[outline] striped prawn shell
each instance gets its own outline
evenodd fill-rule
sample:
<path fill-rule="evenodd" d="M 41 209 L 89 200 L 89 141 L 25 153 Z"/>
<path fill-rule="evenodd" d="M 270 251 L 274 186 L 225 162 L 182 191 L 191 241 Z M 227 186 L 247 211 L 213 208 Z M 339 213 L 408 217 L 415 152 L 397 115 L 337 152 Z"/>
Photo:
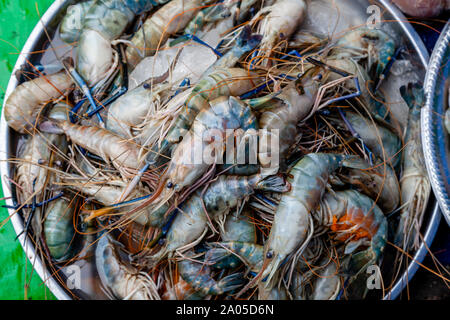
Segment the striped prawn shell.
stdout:
<path fill-rule="evenodd" d="M 240 265 L 243 260 L 252 272 L 259 272 L 261 269 L 263 261 L 263 257 L 264 250 L 263 246 L 258 244 L 249 242 L 231 241 L 227 241 L 225 242 L 221 242 L 216 244 L 212 250 L 223 249 L 227 254 L 221 259 L 214 264 L 214 268 L 234 268 Z M 208 257 L 208 252 L 205 256 Z"/>
<path fill-rule="evenodd" d="M 183 280 L 181 276 L 179 276 L 175 284 L 171 287 L 169 287 L 168 282 L 170 281 L 166 281 L 166 290 L 161 297 L 163 301 L 164 300 L 202 300 L 205 296 L 201 293 L 194 290 L 187 282 Z"/>
<path fill-rule="evenodd" d="M 83 17 L 77 17 L 78 21 L 83 26 L 74 26 L 73 30 L 65 26 L 64 32 L 69 34 L 75 32 L 78 27 L 81 34 L 74 37 L 79 38 L 77 44 L 77 63 L 76 68 L 78 72 L 87 83 L 91 86 L 97 83 L 105 76 L 113 64 L 114 51 L 111 42 L 121 36 L 128 26 L 135 18 L 138 15 L 152 9 L 155 3 L 164 1 L 124 0 L 97 0 L 87 10 Z M 68 15 L 73 15 L 73 12 L 68 11 Z M 83 9 L 83 7 L 78 8 Z"/>
<path fill-rule="evenodd" d="M 287 151 L 292 145 L 297 137 L 298 129 L 298 123 L 308 116 L 313 106 L 318 90 L 318 83 L 310 78 L 302 83 L 302 92 L 294 86 L 288 86 L 275 98 L 273 107 L 263 112 L 260 117 L 259 124 L 261 129 L 265 129 L 264 134 L 269 135 L 277 134 L 274 130 L 278 130 L 279 152 L 280 162 L 283 163 L 285 159 Z M 261 144 L 264 140 L 260 139 Z M 270 153 L 274 152 L 270 149 Z M 263 148 L 260 145 L 260 150 Z"/>
<path fill-rule="evenodd" d="M 73 217 L 75 210 L 75 205 L 68 200 L 62 198 L 51 202 L 46 211 L 46 215 L 44 225 L 44 229 L 45 239 L 50 253 L 55 260 L 61 260 L 70 257 L 71 253 L 71 245 L 75 235 L 75 230 L 73 226 Z"/>
<path fill-rule="evenodd" d="M 291 185 L 291 190 L 283 194 L 276 213 L 274 219 L 268 240 L 265 245 L 265 268 L 261 278 L 267 277 L 265 286 L 269 287 L 274 285 L 279 274 L 280 266 L 286 257 L 295 252 L 301 255 L 310 240 L 309 234 L 311 230 L 310 223 L 312 211 L 316 209 L 325 190 L 328 180 L 330 174 L 338 168 L 342 166 L 350 166 L 359 161 L 358 157 L 336 154 L 314 153 L 305 156 L 291 169 L 288 181 Z M 302 252 L 297 250 L 302 247 Z"/>
<path fill-rule="evenodd" d="M 139 146 L 134 143 L 123 138 L 105 129 L 93 126 L 87 126 L 72 124 L 67 121 L 61 123 L 61 128 L 69 139 L 74 143 L 89 151 L 102 157 L 107 162 L 111 162 L 118 169 L 126 168 L 137 169 L 139 168 Z"/>
<path fill-rule="evenodd" d="M 21 147 L 19 151 L 18 156 L 21 160 L 16 169 L 16 180 L 19 186 L 21 187 L 19 197 L 20 202 L 27 200 L 33 193 L 33 183 L 35 180 L 34 191 L 43 190 L 48 171 L 45 167 L 50 159 L 51 152 L 44 138 L 40 134 L 36 134 L 26 140 L 26 142 Z M 45 164 L 40 165 L 43 161 Z"/>
<path fill-rule="evenodd" d="M 156 291 L 156 287 L 151 279 L 143 276 L 139 273 L 137 269 L 132 266 L 121 261 L 121 258 L 114 242 L 109 235 L 104 234 L 99 239 L 96 247 L 95 256 L 97 270 L 103 285 L 110 290 L 116 298 L 134 300 L 159 300 L 160 298 Z"/>
<path fill-rule="evenodd" d="M 73 80 L 64 70 L 50 75 L 40 77 L 23 83 L 16 87 L 6 101 L 4 108 L 5 119 L 10 127 L 20 133 L 27 133 L 34 128 L 37 117 L 42 113 L 44 104 L 66 94 L 73 85 Z"/>
<path fill-rule="evenodd" d="M 240 286 L 243 283 L 242 274 L 236 273 L 229 275 L 218 280 L 215 280 L 212 276 L 212 269 L 204 264 L 185 259 L 179 262 L 178 267 L 181 277 L 199 293 L 205 295 L 219 295 L 232 290 Z"/>
<path fill-rule="evenodd" d="M 238 96 L 249 91 L 259 83 L 258 78 L 252 80 L 254 74 L 249 74 L 247 70 L 239 68 L 221 68 L 203 76 L 185 102 L 186 106 L 178 116 L 173 126 L 167 134 L 166 139 L 169 143 L 177 143 L 180 139 L 191 127 L 198 114 L 203 110 L 207 110 L 210 106 L 209 102 L 221 96 Z"/>
<path fill-rule="evenodd" d="M 385 247 L 387 232 L 387 221 L 381 209 L 376 205 L 372 199 L 354 190 L 341 191 L 336 192 L 334 197 L 340 205 L 339 208 L 328 201 L 333 217 L 333 222 L 330 227 L 331 231 L 335 232 L 335 241 L 356 242 L 362 239 L 367 241 L 378 258 Z"/>
<path fill-rule="evenodd" d="M 177 145 L 175 149 L 165 177 L 174 185 L 177 191 L 192 184 L 206 172 L 211 164 L 205 161 L 204 152 L 207 148 L 214 147 L 214 159 L 216 163 L 221 163 L 225 149 L 225 141 L 228 130 L 235 130 L 239 129 L 245 131 L 257 128 L 257 119 L 251 112 L 250 108 L 236 98 L 232 97 L 221 97 L 211 102 L 211 106 L 198 114 L 193 124 L 189 134 Z M 223 141 L 216 141 L 220 139 Z"/>
<path fill-rule="evenodd" d="M 188 200 L 181 205 L 180 210 L 167 234 L 165 247 L 158 253 L 158 258 L 163 256 L 198 239 L 207 227 L 207 219 L 203 205 L 204 205 L 208 214 L 211 219 L 216 219 L 223 215 L 228 213 L 230 209 L 234 207 L 243 199 L 247 196 L 253 193 L 262 177 L 258 175 L 247 177 L 221 175 L 218 179 L 209 185 L 202 198 L 202 191 L 195 192 Z"/>
<path fill-rule="evenodd" d="M 163 45 L 171 35 L 183 30 L 199 9 L 204 0 L 193 0 L 189 1 L 181 0 L 172 0 L 158 10 L 147 19 L 142 26 L 134 35 L 130 41 L 134 44 L 126 49 L 127 61 L 134 68 L 144 57 L 154 55 L 158 47 Z"/>
<path fill-rule="evenodd" d="M 235 207 L 242 199 L 254 193 L 257 184 L 262 177 L 259 175 L 249 176 L 251 177 L 231 176 L 221 175 L 218 180 L 211 184 L 204 195 L 203 198 L 208 213 L 213 217 L 217 217 L 226 212 L 231 208 Z"/>
<path fill-rule="evenodd" d="M 227 97 L 223 96 L 211 101 L 209 108 L 199 113 L 195 121 L 203 126 L 205 130 L 208 129 L 219 129 L 223 130 L 232 129 L 241 129 L 245 130 L 258 128 L 258 123 L 256 118 L 253 114 L 248 106 L 238 99 L 234 97 Z"/>
<path fill-rule="evenodd" d="M 229 153 L 233 156 L 231 158 L 227 152 L 225 163 L 219 166 L 218 170 L 222 171 L 227 169 L 227 173 L 231 175 L 249 175 L 254 174 L 258 171 L 258 167 L 255 154 L 254 161 L 251 161 L 250 153 L 252 151 L 251 141 L 255 142 L 252 148 L 256 148 L 258 123 L 257 119 L 246 104 L 234 97 L 220 97 L 211 102 L 211 108 L 209 110 L 220 123 L 215 124 L 223 126 L 223 140 L 227 143 L 224 149 L 225 152 L 229 142 L 239 142 L 239 144 L 231 147 L 236 149 Z M 238 157 L 241 150 L 245 150 L 245 158 L 243 162 L 238 161 Z M 233 129 L 233 133 L 227 132 L 226 129 Z M 198 117 L 202 114 L 201 112 Z"/>

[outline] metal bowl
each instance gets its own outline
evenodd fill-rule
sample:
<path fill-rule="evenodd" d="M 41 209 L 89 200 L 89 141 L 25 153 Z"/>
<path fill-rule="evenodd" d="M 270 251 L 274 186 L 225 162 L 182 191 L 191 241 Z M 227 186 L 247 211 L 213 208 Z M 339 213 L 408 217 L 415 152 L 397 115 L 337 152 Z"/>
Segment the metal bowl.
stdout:
<path fill-rule="evenodd" d="M 448 103 L 450 71 L 450 20 L 443 30 L 435 46 L 429 65 L 425 81 L 425 85 L 426 103 L 422 112 L 422 124 L 423 148 L 428 172 L 433 189 L 442 212 L 448 224 L 450 225 L 450 137 L 444 126 L 444 116 Z"/>
<path fill-rule="evenodd" d="M 19 56 L 12 73 L 5 95 L 4 103 L 19 83 L 15 76 L 16 71 L 20 70 L 22 66 L 26 65 L 26 61 L 30 61 L 34 58 L 30 53 L 37 47 L 41 47 L 46 40 L 44 25 L 45 27 L 53 25 L 55 28 L 55 22 L 59 20 L 69 5 L 77 2 L 73 0 L 68 1 L 62 0 L 56 0 L 45 13 L 30 35 Z M 22 234 L 18 238 L 24 250 L 26 255 L 31 262 L 35 270 L 42 280 L 56 297 L 61 300 L 69 300 L 73 298 L 68 293 L 44 266 L 40 257 L 36 252 L 33 243 L 30 239 Z M 15 153 L 16 140 L 17 134 L 7 126 L 5 119 L 3 107 L 0 123 L 0 170 L 3 175 L 12 176 L 13 170 L 13 165 L 8 161 Z M 11 221 L 15 230 L 16 234 L 21 234 L 24 229 L 24 222 L 22 218 L 19 214 L 13 214 L 15 210 L 8 210 L 11 217 Z M 2 186 L 7 205 L 13 205 L 13 201 L 9 198 L 16 195 L 11 194 L 11 185 L 2 178 Z M 52 29 L 48 27 L 48 30 Z"/>
<path fill-rule="evenodd" d="M 19 83 L 14 74 L 25 65 L 27 61 L 36 61 L 37 57 L 30 54 L 37 48 L 41 49 L 47 38 L 46 32 L 52 36 L 56 31 L 58 23 L 68 6 L 77 0 L 56 0 L 46 12 L 32 32 L 19 57 L 8 85 L 5 97 L 5 101 Z M 371 5 L 376 4 L 382 7 L 383 19 L 389 22 L 388 29 L 402 36 L 403 41 L 413 54 L 417 64 L 424 75 L 429 58 L 427 51 L 420 38 L 400 11 L 387 0 L 373 1 L 358 0 L 355 5 L 365 9 Z M 438 205 L 433 195 L 431 195 L 428 206 L 423 228 L 424 240 L 419 249 L 415 254 L 413 261 L 383 299 L 395 299 L 414 275 L 419 266 L 416 262 L 422 262 L 432 242 L 440 220 L 440 214 Z M 72 299 L 72 295 L 53 277 L 36 252 L 31 240 L 23 235 L 20 235 L 19 240 L 28 258 L 32 263 L 35 270 L 51 291 L 59 299 Z M 12 176 L 14 166 L 7 160 L 14 156 L 17 142 L 18 134 L 8 127 L 2 111 L 0 127 L 0 169 L 3 175 Z M 24 222 L 20 215 L 14 214 L 14 210 L 10 210 L 11 220 L 16 233 L 20 234 L 24 228 Z M 16 197 L 12 193 L 10 184 L 2 178 L 2 184 L 7 204 L 13 205 L 12 197 Z"/>

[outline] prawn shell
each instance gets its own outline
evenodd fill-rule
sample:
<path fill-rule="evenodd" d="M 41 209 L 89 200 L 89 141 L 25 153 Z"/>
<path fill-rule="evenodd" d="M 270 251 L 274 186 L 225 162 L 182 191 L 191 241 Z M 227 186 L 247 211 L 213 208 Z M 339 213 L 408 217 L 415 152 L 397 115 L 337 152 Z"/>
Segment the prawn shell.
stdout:
<path fill-rule="evenodd" d="M 191 286 L 197 291 L 204 295 L 219 295 L 237 288 L 243 283 L 242 274 L 237 273 L 229 275 L 217 281 L 212 277 L 210 268 L 199 263 L 188 260 L 183 260 L 178 263 L 178 267 L 181 277 Z"/>
<path fill-rule="evenodd" d="M 335 239 L 339 241 L 347 241 L 346 248 L 346 252 L 356 250 L 360 244 L 365 244 L 359 239 L 364 239 L 370 242 L 370 250 L 377 259 L 380 256 L 386 243 L 387 233 L 387 221 L 381 209 L 376 205 L 372 199 L 354 190 L 337 191 L 334 195 L 327 194 L 325 198 L 331 199 L 328 202 L 333 215 L 333 222 L 329 229 L 336 233 Z M 336 208 L 336 203 L 341 205 Z"/>
<path fill-rule="evenodd" d="M 302 0 L 277 0 L 272 6 L 267 8 L 268 14 L 262 21 L 258 30 L 258 34 L 263 34 L 263 38 L 261 42 L 261 50 L 264 51 L 270 50 L 275 46 L 278 41 L 288 39 L 293 34 L 297 27 L 303 20 L 306 15 L 306 3 Z"/>
<path fill-rule="evenodd" d="M 26 141 L 19 151 L 18 156 L 22 161 L 16 166 L 16 181 L 21 188 L 19 200 L 22 202 L 29 198 L 33 193 L 33 183 L 35 180 L 34 188 L 35 192 L 44 188 L 45 181 L 47 177 L 47 170 L 44 165 L 39 165 L 39 162 L 45 161 L 48 163 L 51 153 L 45 140 L 41 135 L 36 134 L 26 140 Z"/>
<path fill-rule="evenodd" d="M 67 258 L 70 254 L 71 244 L 75 235 L 75 231 L 73 225 L 73 217 L 75 209 L 68 200 L 62 198 L 51 202 L 46 211 L 46 216 L 44 224 L 44 232 L 47 245 L 53 258 L 58 261 Z"/>
<path fill-rule="evenodd" d="M 350 169 L 347 177 L 344 177 L 344 180 L 351 184 L 359 191 L 375 200 L 377 198 L 377 204 L 387 214 L 391 212 L 397 208 L 400 202 L 400 185 L 394 170 L 389 166 L 381 166 L 371 170 L 365 171 L 354 169 Z"/>
<path fill-rule="evenodd" d="M 186 106 L 178 116 L 174 124 L 166 136 L 166 140 L 171 144 L 178 143 L 183 136 L 191 127 L 198 114 L 202 111 L 208 109 L 210 105 L 209 101 L 213 100 L 222 96 L 238 96 L 251 90 L 262 81 L 262 78 L 258 77 L 253 73 L 249 73 L 247 70 L 240 68 L 220 68 L 210 72 L 206 71 L 192 91 L 186 101 Z"/>
<path fill-rule="evenodd" d="M 143 271 L 140 271 L 128 263 L 121 260 L 121 256 L 118 247 L 122 245 L 113 239 L 107 233 L 100 236 L 95 252 L 95 259 L 97 270 L 103 285 L 116 297 L 120 299 L 135 300 L 161 300 L 156 285 L 151 277 Z"/>
<path fill-rule="evenodd" d="M 139 124 L 146 115 L 149 110 L 152 103 L 153 97 L 156 93 L 151 90 L 147 89 L 143 86 L 139 86 L 120 97 L 108 108 L 108 112 L 106 124 L 107 129 L 125 138 L 132 138 L 131 128 Z"/>
<path fill-rule="evenodd" d="M 166 239 L 167 247 L 165 251 L 169 252 L 186 245 L 196 240 L 200 237 L 207 226 L 207 219 L 202 206 L 202 201 L 199 195 L 195 194 L 189 201 L 184 204 L 178 213 L 169 231 Z"/>
<path fill-rule="evenodd" d="M 121 36 L 129 24 L 133 21 L 137 14 L 140 14 L 151 9 L 155 3 L 154 1 L 147 1 L 99 0 L 94 2 L 83 17 L 76 17 L 82 25 L 74 26 L 79 28 L 81 33 L 77 47 L 77 64 L 76 69 L 89 86 L 93 86 L 106 76 L 107 71 L 111 68 L 113 59 L 114 52 L 111 42 Z M 68 16 L 72 13 L 68 11 Z"/>
<path fill-rule="evenodd" d="M 90 30 L 95 31 L 102 35 L 103 38 L 110 41 L 115 39 L 123 33 L 127 26 L 134 18 L 135 14 L 123 0 L 97 0 L 95 4 L 90 8 L 85 17 L 83 28 L 83 32 Z"/>
<path fill-rule="evenodd" d="M 279 157 L 279 162 L 284 166 L 287 154 L 289 149 L 296 140 L 298 132 L 298 123 L 308 116 L 314 104 L 314 100 L 317 94 L 319 88 L 317 82 L 309 78 L 302 83 L 304 92 L 302 95 L 294 86 L 287 86 L 277 97 L 273 99 L 268 106 L 269 109 L 264 111 L 260 116 L 259 123 L 261 129 L 266 129 L 260 134 L 264 135 L 259 140 L 260 145 L 259 150 L 267 149 L 262 145 L 273 139 L 279 140 L 278 154 L 275 154 L 277 150 L 271 150 L 271 148 L 266 152 L 260 152 L 258 156 L 261 164 L 267 169 L 265 165 L 268 161 L 277 156 Z M 279 166 L 274 166 L 271 170 L 278 172 Z"/>
<path fill-rule="evenodd" d="M 212 220 L 217 220 L 221 218 L 225 218 L 231 208 L 236 207 L 238 203 L 248 196 L 254 193 L 255 189 L 265 190 L 270 190 L 271 184 L 261 186 L 259 185 L 264 178 L 258 174 L 250 177 L 230 176 L 221 175 L 217 180 L 210 184 L 203 195 L 198 191 L 191 196 L 180 208 L 167 234 L 165 247 L 156 255 L 152 259 L 157 260 L 172 252 L 197 240 L 201 240 L 202 233 L 208 228 L 208 218 L 206 212 Z M 278 179 L 273 179 L 275 183 L 279 182 Z M 207 210 L 204 209 L 203 204 Z"/>
<path fill-rule="evenodd" d="M 167 179 L 175 185 L 174 189 L 179 190 L 193 183 L 206 172 L 211 163 L 206 162 L 204 156 L 203 151 L 215 145 L 214 154 L 210 156 L 218 163 L 223 159 L 225 148 L 223 141 L 227 131 L 241 129 L 247 131 L 257 128 L 257 119 L 251 112 L 250 108 L 238 99 L 231 97 L 222 96 L 208 103 L 210 107 L 201 111 L 196 117 L 188 134 L 186 134 L 181 142 L 176 146 L 166 174 Z M 214 139 L 204 139 L 210 133 L 214 134 Z M 215 140 L 220 138 L 222 142 Z"/>
<path fill-rule="evenodd" d="M 146 56 L 154 55 L 158 46 L 163 46 L 171 34 L 174 34 L 184 29 L 184 28 L 199 10 L 199 7 L 203 1 L 199 0 L 183 1 L 185 0 L 172 0 L 157 11 L 145 21 L 144 25 L 136 32 L 131 40 L 134 45 L 127 48 L 126 53 L 128 63 L 134 68 Z M 144 57 L 141 57 L 141 51 Z"/>
<path fill-rule="evenodd" d="M 122 196 L 126 187 L 122 182 L 122 186 L 104 184 L 80 182 L 68 185 L 68 188 L 82 193 L 91 197 L 106 206 L 110 206 L 115 205 Z M 168 208 L 167 206 L 163 206 L 157 210 L 152 210 L 152 208 L 146 208 L 130 217 L 131 220 L 141 225 L 149 225 L 155 227 L 163 227 L 165 220 L 164 215 Z M 144 187 L 136 187 L 128 198 L 139 198 L 149 193 L 149 191 Z M 123 210 L 121 211 L 129 211 L 138 206 L 134 205 L 125 206 L 124 209 L 119 208 L 115 211 Z M 70 180 L 63 180 L 63 182 L 69 182 Z"/>
<path fill-rule="evenodd" d="M 23 83 L 16 87 L 5 103 L 4 112 L 6 121 L 10 127 L 20 133 L 28 133 L 35 125 L 36 120 L 38 116 L 42 111 L 42 107 L 45 103 L 56 99 L 65 94 L 72 88 L 73 83 L 72 79 L 64 70 L 54 74 L 40 77 Z"/>
<path fill-rule="evenodd" d="M 85 149 L 102 157 L 107 162 L 111 161 L 114 166 L 118 169 L 126 168 L 139 169 L 139 147 L 135 144 L 102 128 L 87 126 L 79 126 L 66 121 L 65 121 L 60 124 L 60 126 L 68 138 Z"/>
<path fill-rule="evenodd" d="M 225 223 L 223 232 L 221 233 L 221 237 L 223 241 L 232 241 L 247 242 L 252 243 L 256 242 L 256 228 L 254 223 L 252 223 L 251 219 L 245 215 L 241 214 L 238 218 L 233 215 L 228 216 Z"/>
<path fill-rule="evenodd" d="M 67 8 L 66 14 L 62 20 L 59 31 L 60 31 L 60 36 L 63 41 L 67 43 L 72 43 L 76 42 L 79 38 L 82 31 L 85 19 L 86 14 L 95 3 L 96 1 L 92 0 L 72 5 Z"/>
<path fill-rule="evenodd" d="M 85 30 L 82 34 L 79 40 L 77 51 L 77 70 L 86 82 L 91 86 L 95 84 L 103 78 L 111 67 L 113 63 L 113 49 L 110 41 L 97 31 L 93 30 Z"/>
<path fill-rule="evenodd" d="M 346 117 L 353 128 L 360 136 L 363 141 L 376 156 L 383 160 L 391 163 L 395 167 L 400 161 L 400 157 L 399 152 L 401 148 L 401 141 L 395 133 L 387 128 L 377 124 L 369 119 L 365 118 L 354 112 L 345 112 Z"/>
<path fill-rule="evenodd" d="M 409 108 L 408 123 L 404 143 L 404 147 L 402 157 L 402 175 L 400 180 L 401 190 L 401 214 L 399 223 L 395 238 L 396 245 L 401 245 L 404 249 L 408 250 L 412 248 L 418 249 L 421 242 L 420 231 L 431 190 L 431 184 L 429 179 L 427 173 L 422 146 L 421 129 L 421 110 L 424 100 L 424 93 L 422 88 L 418 83 L 401 89 L 402 96 Z"/>
<path fill-rule="evenodd" d="M 311 225 L 312 221 L 311 212 L 317 208 L 324 193 L 330 174 L 340 167 L 358 167 L 363 168 L 367 166 L 360 157 L 337 154 L 317 153 L 310 153 L 302 158 L 292 169 L 288 181 L 291 185 L 291 190 L 282 195 L 270 232 L 268 240 L 265 245 L 266 258 L 265 259 L 265 268 L 261 278 L 267 277 L 266 286 L 273 286 L 275 281 L 277 280 L 275 276 L 279 276 L 279 268 L 283 260 L 292 253 L 301 254 L 311 239 L 308 235 L 313 231 Z"/>

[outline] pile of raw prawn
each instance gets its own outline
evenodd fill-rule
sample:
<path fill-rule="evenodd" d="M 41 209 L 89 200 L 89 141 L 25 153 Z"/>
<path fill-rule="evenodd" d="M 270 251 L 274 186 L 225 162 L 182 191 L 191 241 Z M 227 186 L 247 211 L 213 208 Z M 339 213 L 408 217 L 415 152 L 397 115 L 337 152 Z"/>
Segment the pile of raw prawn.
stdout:
<path fill-rule="evenodd" d="M 414 251 L 420 244 L 420 229 L 431 189 L 423 162 L 420 134 L 420 109 L 424 102 L 420 83 L 407 83 L 397 90 L 410 112 L 403 127 L 391 111 L 380 87 L 389 79 L 393 60 L 408 60 L 408 55 L 383 28 L 353 27 L 333 37 L 303 30 L 311 6 L 321 2 L 298 0 L 190 0 L 90 0 L 70 6 L 60 24 L 58 36 L 73 50 L 60 60 L 60 71 L 47 73 L 44 65 L 22 75 L 22 82 L 7 99 L 4 111 L 8 125 L 21 136 L 15 156 L 11 186 L 16 196 L 13 210 L 23 215 L 27 232 L 55 274 L 63 267 L 84 260 L 95 266 L 91 271 L 100 292 L 111 299 L 364 299 L 368 294 L 368 267 L 380 267 L 389 242 L 398 247 L 392 279 L 406 266 L 405 253 Z M 250 162 L 251 139 L 240 139 L 246 153 L 242 164 L 234 157 L 227 157 L 227 146 L 217 147 L 206 162 L 201 153 L 218 140 L 204 135 L 212 129 L 220 137 L 256 136 L 256 161 Z M 390 279 L 383 279 L 383 289 L 388 289 Z"/>

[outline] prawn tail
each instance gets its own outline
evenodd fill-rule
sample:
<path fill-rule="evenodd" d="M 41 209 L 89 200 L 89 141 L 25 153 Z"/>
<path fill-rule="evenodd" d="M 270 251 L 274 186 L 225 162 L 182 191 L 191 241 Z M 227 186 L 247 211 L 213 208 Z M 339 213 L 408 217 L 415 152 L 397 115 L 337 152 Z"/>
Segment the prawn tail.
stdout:
<path fill-rule="evenodd" d="M 85 219 L 85 222 L 88 222 L 98 217 L 100 217 L 108 214 L 112 212 L 115 209 L 112 207 L 104 207 L 104 208 L 93 210 L 89 210 L 89 217 L 88 215 Z"/>
<path fill-rule="evenodd" d="M 130 215 L 132 215 L 146 208 L 151 205 L 153 210 L 156 210 L 160 208 L 163 204 L 167 202 L 170 197 L 173 196 L 173 192 L 169 192 L 165 194 L 163 193 L 165 189 L 165 180 L 161 180 L 159 185 L 155 192 L 151 195 L 152 196 L 144 201 L 144 202 L 127 213 Z"/>
<path fill-rule="evenodd" d="M 283 259 L 278 255 L 271 260 L 265 259 L 269 262 L 266 269 L 265 269 L 262 275 L 261 280 L 265 288 L 271 288 L 275 287 L 277 282 L 279 281 L 280 273 L 280 268 L 283 263 Z"/>
<path fill-rule="evenodd" d="M 348 265 L 346 269 L 348 274 L 356 277 L 360 273 L 365 271 L 370 265 L 374 265 L 376 262 L 376 256 L 374 252 L 371 248 L 359 252 L 352 255 L 350 261 L 349 259 Z"/>
<path fill-rule="evenodd" d="M 260 175 L 258 176 L 260 180 L 256 183 L 255 189 L 262 191 L 265 191 L 282 193 L 290 191 L 291 187 L 291 186 L 282 176 L 278 175 L 273 175 L 262 178 L 264 176 Z"/>
<path fill-rule="evenodd" d="M 63 134 L 64 132 L 61 125 L 61 121 L 51 119 L 53 120 L 47 120 L 43 122 L 39 125 L 39 129 L 43 132 L 53 134 Z"/>
<path fill-rule="evenodd" d="M 245 26 L 242 30 L 240 35 L 236 42 L 235 50 L 237 50 L 242 54 L 249 51 L 253 50 L 254 48 L 258 46 L 262 39 L 262 35 L 252 35 L 251 33 L 251 29 L 249 26 Z"/>
<path fill-rule="evenodd" d="M 367 295 L 368 291 L 367 283 L 369 274 L 365 272 L 369 266 L 373 266 L 376 265 L 376 261 L 375 254 L 371 248 L 365 250 L 352 255 L 349 261 L 345 272 L 348 276 L 346 291 L 349 299 L 353 299 L 353 297 L 363 297 L 363 298 Z"/>
<path fill-rule="evenodd" d="M 237 264 L 241 261 L 232 253 L 231 253 L 229 249 L 227 249 L 219 247 L 212 247 L 212 248 L 208 250 L 205 256 L 205 260 L 207 264 L 219 269 L 231 267 L 234 265 L 232 264 Z"/>
<path fill-rule="evenodd" d="M 160 250 L 154 253 L 150 253 L 148 248 L 144 249 L 142 253 L 137 255 L 141 255 L 142 256 L 136 259 L 135 260 L 139 263 L 144 263 L 147 267 L 151 269 L 157 266 L 159 262 L 163 260 L 164 258 L 169 256 L 169 250 L 167 245 L 164 245 Z"/>
<path fill-rule="evenodd" d="M 266 108 L 270 108 L 274 106 L 275 103 L 276 105 L 277 100 L 277 96 L 282 92 L 278 91 L 264 96 L 255 98 L 247 99 L 244 100 L 245 103 L 250 106 L 251 109 L 256 110 L 260 110 Z M 282 101 L 283 100 L 279 99 L 278 99 L 281 103 Z"/>
<path fill-rule="evenodd" d="M 394 243 L 395 245 L 403 248 L 405 243 L 410 241 L 404 241 L 406 240 L 406 236 L 405 223 L 406 222 L 403 216 L 401 216 L 394 238 Z"/>
<path fill-rule="evenodd" d="M 418 83 L 408 83 L 408 85 L 405 85 L 400 88 L 400 92 L 402 97 L 403 98 L 410 109 L 416 109 L 420 110 L 424 102 L 424 94 L 423 87 Z"/>
<path fill-rule="evenodd" d="M 170 157 L 169 156 L 172 151 L 173 145 L 172 143 L 167 140 L 167 138 L 163 140 L 162 140 L 160 145 L 154 145 L 151 150 L 152 151 L 147 154 L 147 159 L 146 159 L 150 166 L 155 168 L 161 166 L 170 161 Z"/>
<path fill-rule="evenodd" d="M 223 293 L 228 292 L 235 290 L 239 288 L 243 285 L 245 281 L 243 275 L 243 273 L 235 273 L 225 277 L 218 282 L 218 286 Z"/>
<path fill-rule="evenodd" d="M 394 244 L 399 247 L 407 251 L 413 248 L 417 249 L 415 244 L 420 242 L 419 235 L 417 230 L 414 226 L 420 225 L 419 221 L 418 221 L 413 217 L 408 216 L 407 214 L 403 214 L 400 218 L 396 233 L 394 237 Z"/>
<path fill-rule="evenodd" d="M 342 159 L 341 164 L 344 167 L 355 169 L 360 169 L 362 170 L 371 168 L 370 167 L 370 165 L 362 158 L 358 156 L 354 156 L 353 155 L 349 156 L 346 156 Z"/>
<path fill-rule="evenodd" d="M 235 298 L 239 298 L 242 295 L 249 289 L 254 287 L 258 285 L 262 282 L 266 280 L 264 277 L 264 275 L 270 263 L 271 262 L 267 259 L 265 259 L 261 268 L 261 269 L 257 275 L 239 291 L 235 297 Z M 263 279 L 260 278 L 263 277 Z"/>

